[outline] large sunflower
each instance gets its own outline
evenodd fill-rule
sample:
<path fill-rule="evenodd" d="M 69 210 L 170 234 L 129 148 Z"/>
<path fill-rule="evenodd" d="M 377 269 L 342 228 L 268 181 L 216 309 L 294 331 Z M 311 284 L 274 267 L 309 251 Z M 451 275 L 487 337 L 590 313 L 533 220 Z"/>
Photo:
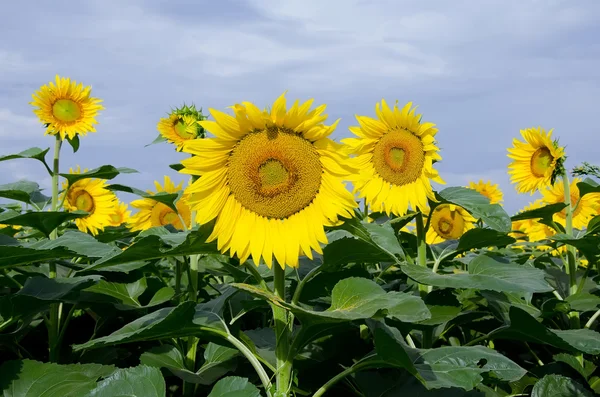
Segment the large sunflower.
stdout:
<path fill-rule="evenodd" d="M 129 221 L 131 213 L 128 209 L 128 205 L 122 202 L 118 202 L 115 206 L 111 215 L 110 216 L 110 226 L 114 226 L 117 227 Z"/>
<path fill-rule="evenodd" d="M 435 207 L 433 211 L 429 215 L 431 218 L 429 228 L 426 235 L 426 242 L 429 244 L 436 244 L 448 240 L 454 240 L 458 239 L 468 230 L 473 228 L 476 221 L 466 210 L 459 206 L 451 204 L 442 204 Z"/>
<path fill-rule="evenodd" d="M 514 160 L 509 166 L 509 172 L 512 182 L 517 184 L 516 188 L 518 192 L 523 193 L 528 192 L 532 194 L 537 190 L 551 185 L 552 178 L 560 169 L 564 160 L 564 149 L 551 141 L 552 129 L 546 133 L 544 129 L 539 127 L 519 131 L 525 140 L 524 143 L 515 138 L 513 141 L 513 148 L 508 149 L 508 157 Z"/>
<path fill-rule="evenodd" d="M 597 209 L 600 204 L 596 196 L 589 194 L 580 198 L 579 189 L 576 184 L 582 180 L 579 178 L 574 178 L 570 185 L 570 193 L 571 205 L 574 209 L 573 214 L 573 228 L 582 229 L 586 227 L 590 219 L 597 213 Z M 561 180 L 552 186 L 541 191 L 543 197 L 543 201 L 545 205 L 565 202 L 564 193 L 564 186 Z M 566 220 L 566 208 L 554 215 L 554 221 L 561 223 L 564 227 Z"/>
<path fill-rule="evenodd" d="M 91 97 L 91 86 L 83 87 L 82 83 L 78 84 L 68 78 L 62 78 L 56 75 L 56 84 L 51 82 L 43 86 L 32 95 L 33 100 L 30 104 L 38 108 L 33 110 L 43 124 L 47 124 L 46 134 L 59 135 L 63 140 L 67 137 L 72 140 L 78 134 L 84 136 L 89 132 L 95 132 L 96 117 L 99 110 L 103 109 L 100 99 Z"/>
<path fill-rule="evenodd" d="M 201 125 L 216 137 L 185 142 L 183 150 L 195 156 L 182 161 L 185 168 L 180 172 L 201 176 L 188 189 L 191 207 L 197 211 L 197 222 L 204 224 L 216 218 L 215 228 L 208 241 L 217 240 L 218 248 L 223 252 L 229 250 L 232 257 L 236 254 L 243 263 L 250 255 L 257 266 L 261 259 L 271 268 L 274 256 L 280 266 L 297 267 L 300 251 L 312 259 L 312 250 L 322 253 L 319 243 L 327 243 L 323 225 L 333 225 L 341 221 L 339 217 L 352 217 L 356 203 L 352 195 L 345 188 L 342 179 L 348 177 L 354 170 L 346 164 L 347 158 L 340 145 L 327 138 L 336 127 L 337 122 L 330 126 L 323 125 L 328 115 L 323 115 L 325 104 L 310 111 L 313 99 L 299 105 L 298 101 L 287 111 L 285 93 L 275 101 L 270 112 L 261 110 L 249 102 L 233 105 L 234 117 L 213 109 L 209 110 L 216 121 L 201 121 Z"/>
<path fill-rule="evenodd" d="M 503 200 L 503 194 L 498 185 L 499 184 L 492 185 L 491 181 L 484 182 L 482 179 L 478 182 L 470 182 L 468 187 L 478 192 L 489 199 L 491 204 L 500 204 Z"/>
<path fill-rule="evenodd" d="M 150 198 L 145 198 L 132 201 L 130 206 L 139 210 L 137 213 L 130 217 L 128 224 L 132 231 L 146 230 L 152 227 L 156 227 L 170 225 L 179 230 L 190 228 L 191 212 L 187 202 L 187 194 L 184 193 L 176 203 L 177 213 L 168 206 Z M 152 195 L 160 192 L 173 193 L 177 193 L 182 190 L 182 181 L 176 187 L 168 176 L 164 176 L 164 186 L 161 186 L 159 182 L 155 181 L 155 185 L 157 192 L 149 191 L 147 192 Z M 181 218 L 185 223 L 185 227 L 182 223 Z"/>
<path fill-rule="evenodd" d="M 79 230 L 83 232 L 88 232 L 95 235 L 111 223 L 111 215 L 114 211 L 117 200 L 116 195 L 111 191 L 106 189 L 106 180 L 85 178 L 77 181 L 69 186 L 67 181 L 63 184 L 63 188 L 66 189 L 62 196 L 64 199 L 64 206 L 67 211 L 84 211 L 90 214 L 81 218 L 75 219 L 75 223 Z M 80 174 L 80 167 L 78 166 L 76 170 L 70 169 L 71 174 Z"/>
<path fill-rule="evenodd" d="M 427 198 L 434 199 L 431 182 L 445 183 L 433 167 L 434 161 L 441 160 L 434 138 L 438 130 L 432 122 L 421 123 L 421 114 L 415 114 L 416 108 L 411 109 L 412 103 L 408 103 L 400 110 L 396 104 L 392 110 L 383 99 L 381 105 L 377 104 L 375 109 L 378 119 L 361 116 L 356 116 L 359 126 L 349 128 L 359 138 L 348 138 L 343 140 L 351 154 L 357 155 L 352 160 L 354 166 L 361 170 L 353 176 L 354 190 L 359 193 L 359 197 L 364 198 L 374 211 L 393 213 L 402 217 L 410 208 L 424 210 L 427 206 Z"/>

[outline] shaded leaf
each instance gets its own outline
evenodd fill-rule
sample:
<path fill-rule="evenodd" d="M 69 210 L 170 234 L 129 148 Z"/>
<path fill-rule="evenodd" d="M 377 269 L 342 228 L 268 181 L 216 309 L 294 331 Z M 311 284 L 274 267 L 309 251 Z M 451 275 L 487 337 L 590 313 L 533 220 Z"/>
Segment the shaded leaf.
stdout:
<path fill-rule="evenodd" d="M 45 156 L 48 152 L 49 148 L 43 150 L 37 147 L 33 147 L 25 150 L 17 154 L 15 154 L 0 156 L 0 162 L 9 160 L 14 159 L 35 159 L 43 163 L 48 171 L 51 171 L 47 164 L 45 160 Z"/>
<path fill-rule="evenodd" d="M 586 178 L 582 181 L 577 183 L 577 186 L 579 190 L 580 196 L 580 198 L 587 194 L 594 193 L 600 193 L 600 186 L 597 182 L 590 178 Z"/>
<path fill-rule="evenodd" d="M 566 203 L 554 203 L 556 204 L 551 204 L 538 208 L 526 211 L 521 212 L 511 217 L 511 221 L 517 221 L 531 219 L 541 219 L 549 221 L 552 220 L 553 215 L 561 211 L 566 207 Z"/>
<path fill-rule="evenodd" d="M 220 380 L 215 384 L 208 397 L 260 397 L 260 390 L 245 378 L 230 376 L 232 377 L 227 377 Z"/>
<path fill-rule="evenodd" d="M 180 196 L 181 196 L 181 192 L 177 193 L 171 193 L 163 192 L 151 193 L 145 192 L 139 189 L 119 184 L 111 184 L 105 188 L 112 191 L 118 191 L 130 193 L 137 195 L 143 198 L 147 198 L 162 203 L 166 205 L 174 211 L 179 212 L 175 204 L 175 203 Z"/>
<path fill-rule="evenodd" d="M 567 377 L 553 374 L 554 375 L 546 375 L 534 385 L 531 396 L 534 397 L 546 397 L 550 396 L 555 397 L 591 397 L 594 395 L 582 386 L 582 385 Z"/>
<path fill-rule="evenodd" d="M 12 183 L 0 185 L 0 197 L 23 202 L 29 204 L 36 206 L 41 205 L 48 202 L 49 198 L 43 195 L 40 191 L 39 185 L 35 182 L 24 180 L 20 180 L 20 181 Z"/>
<path fill-rule="evenodd" d="M 76 153 L 78 150 L 80 146 L 80 141 L 79 136 L 77 133 L 73 138 L 67 137 L 67 142 L 69 143 L 73 150 L 73 153 Z"/>
<path fill-rule="evenodd" d="M 591 294 L 588 292 L 579 292 L 575 294 L 569 296 L 564 300 L 569 303 L 571 308 L 574 310 L 583 312 L 590 311 L 596 311 L 600 306 L 600 298 L 596 295 Z"/>
<path fill-rule="evenodd" d="M 98 383 L 96 387 L 84 397 L 166 397 L 166 384 L 159 369 L 143 365 L 134 368 L 118 369 L 108 377 Z"/>
<path fill-rule="evenodd" d="M 68 212 L 55 212 L 51 211 L 29 212 L 21 214 L 11 211 L 7 211 L 0 214 L 0 224 L 27 226 L 37 229 L 48 237 L 54 229 L 63 223 L 72 220 L 83 217 L 88 216 L 87 212 L 80 211 Z"/>
<path fill-rule="evenodd" d="M 469 230 L 462 235 L 459 241 L 456 251 L 467 251 L 472 249 L 488 247 L 502 247 L 514 243 L 516 240 L 505 233 L 490 229 L 475 228 Z"/>
<path fill-rule="evenodd" d="M 116 168 L 111 165 L 104 165 L 97 168 L 78 174 L 63 173 L 58 174 L 68 181 L 69 185 L 73 184 L 79 180 L 93 178 L 101 179 L 110 180 L 116 177 L 117 175 L 125 173 L 137 173 L 138 171 L 128 168 L 123 167 L 121 168 Z"/>

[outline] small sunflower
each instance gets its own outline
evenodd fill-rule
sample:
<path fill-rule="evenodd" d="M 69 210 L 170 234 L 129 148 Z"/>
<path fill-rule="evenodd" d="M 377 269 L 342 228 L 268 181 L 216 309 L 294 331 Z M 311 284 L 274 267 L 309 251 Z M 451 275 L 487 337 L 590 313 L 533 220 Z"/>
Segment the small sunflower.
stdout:
<path fill-rule="evenodd" d="M 430 226 L 426 235 L 426 242 L 429 244 L 436 244 L 448 240 L 454 240 L 458 239 L 468 230 L 473 228 L 476 221 L 466 210 L 459 206 L 452 204 L 442 204 L 435 207 L 433 211 L 428 215 L 431 217 Z"/>
<path fill-rule="evenodd" d="M 68 78 L 62 78 L 56 75 L 56 85 L 52 82 L 43 86 L 32 95 L 33 100 L 30 104 L 37 107 L 34 112 L 42 123 L 47 126 L 46 135 L 60 135 L 61 139 L 67 138 L 72 139 L 77 135 L 85 136 L 89 132 L 95 132 L 96 117 L 99 110 L 104 109 L 99 98 L 91 97 L 91 86 L 83 87 L 82 83 L 78 84 Z"/>
<path fill-rule="evenodd" d="M 408 103 L 400 110 L 396 104 L 392 110 L 383 99 L 381 103 L 376 105 L 377 119 L 364 116 L 356 116 L 359 126 L 349 128 L 359 138 L 347 138 L 342 140 L 350 153 L 356 155 L 352 160 L 352 164 L 360 171 L 353 176 L 354 191 L 359 193 L 359 197 L 364 198 L 374 211 L 390 213 L 401 216 L 407 213 L 409 207 L 415 210 L 427 208 L 427 198 L 435 199 L 430 180 L 443 184 L 444 182 L 433 167 L 433 163 L 441 159 L 434 137 L 438 130 L 432 122 L 421 123 L 421 114 L 415 114 L 416 108 L 411 109 L 412 103 Z"/>
<path fill-rule="evenodd" d="M 579 189 L 576 184 L 582 180 L 579 178 L 574 178 L 570 185 L 570 193 L 571 205 L 574 209 L 573 214 L 573 228 L 582 229 L 586 227 L 590 219 L 597 213 L 597 209 L 600 204 L 596 196 L 589 194 L 580 198 Z M 561 180 L 552 186 L 541 191 L 543 197 L 543 201 L 545 205 L 565 202 L 564 193 L 564 186 Z M 561 223 L 564 227 L 566 220 L 566 208 L 554 215 L 554 221 Z"/>
<path fill-rule="evenodd" d="M 75 219 L 75 223 L 79 230 L 83 232 L 89 232 L 95 235 L 105 227 L 110 225 L 110 218 L 117 201 L 116 195 L 111 191 L 106 189 L 106 180 L 90 178 L 86 178 L 77 181 L 70 186 L 67 181 L 62 185 L 65 190 L 62 196 L 64 199 L 64 206 L 66 210 L 70 212 L 79 210 L 87 212 L 90 214 L 82 218 Z M 70 169 L 69 174 L 80 174 L 80 167 L 78 166 L 76 170 Z"/>
<path fill-rule="evenodd" d="M 328 115 L 323 115 L 325 104 L 311 110 L 312 99 L 300 105 L 298 101 L 287 111 L 285 93 L 275 101 L 271 111 L 262 111 L 252 103 L 244 102 L 233 106 L 234 117 L 213 109 L 209 110 L 215 121 L 201 121 L 201 125 L 216 137 L 185 142 L 183 151 L 195 155 L 181 162 L 185 168 L 180 172 L 200 176 L 188 189 L 191 207 L 197 211 L 197 221 L 202 225 L 216 218 L 214 229 L 208 241 L 217 240 L 217 246 L 223 253 L 229 250 L 231 256 L 237 255 L 242 262 L 251 256 L 257 266 L 261 259 L 271 268 L 274 256 L 280 267 L 297 267 L 300 251 L 312 259 L 312 250 L 322 253 L 319 243 L 327 243 L 324 226 L 341 223 L 340 217 L 352 217 L 357 204 L 342 182 L 355 170 L 346 164 L 348 159 L 341 145 L 327 138 L 335 129 L 337 122 L 330 126 L 323 125 Z"/>
<path fill-rule="evenodd" d="M 191 216 L 191 212 L 187 202 L 187 195 L 184 193 L 176 203 L 177 213 L 172 209 L 164 204 L 149 198 L 144 198 L 131 202 L 131 207 L 138 209 L 137 213 L 130 217 L 128 224 L 132 231 L 146 230 L 152 227 L 156 227 L 170 225 L 179 230 L 183 230 L 190 227 Z M 161 192 L 172 193 L 177 193 L 182 190 L 182 186 L 183 182 L 176 186 L 168 176 L 164 176 L 164 186 L 161 186 L 159 182 L 155 181 L 155 185 L 157 192 L 148 191 L 149 195 Z M 185 226 L 182 224 L 181 219 L 185 222 Z"/>
<path fill-rule="evenodd" d="M 468 187 L 473 190 L 478 192 L 489 199 L 491 204 L 500 204 L 503 200 L 503 194 L 498 185 L 499 184 L 492 185 L 491 181 L 484 182 L 482 179 L 478 182 L 470 182 Z"/>
<path fill-rule="evenodd" d="M 158 123 L 157 128 L 163 138 L 169 142 L 175 144 L 178 151 L 182 151 L 183 143 L 189 140 L 198 138 L 203 135 L 204 131 L 198 122 L 207 118 L 193 106 L 185 106 L 178 108 L 171 112 L 167 118 L 161 118 Z"/>
<path fill-rule="evenodd" d="M 508 149 L 508 157 L 514 160 L 509 166 L 509 172 L 512 182 L 517 184 L 516 188 L 518 192 L 523 193 L 528 192 L 532 194 L 537 190 L 551 185 L 554 179 L 562 170 L 562 166 L 565 156 L 564 149 L 551 141 L 552 129 L 546 133 L 544 129 L 537 127 L 519 131 L 525 140 L 525 142 L 513 139 L 513 148 Z"/>
<path fill-rule="evenodd" d="M 128 222 L 130 218 L 131 213 L 128 209 L 127 203 L 118 202 L 110 216 L 110 226 L 118 227 Z"/>

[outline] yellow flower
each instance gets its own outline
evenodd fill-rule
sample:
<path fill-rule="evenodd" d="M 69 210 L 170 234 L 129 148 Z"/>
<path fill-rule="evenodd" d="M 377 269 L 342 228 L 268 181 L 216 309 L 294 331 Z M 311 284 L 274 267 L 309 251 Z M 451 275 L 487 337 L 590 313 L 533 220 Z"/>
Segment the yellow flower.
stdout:
<path fill-rule="evenodd" d="M 70 186 L 67 181 L 62 185 L 65 190 L 60 199 L 64 198 L 64 206 L 66 210 L 70 212 L 79 210 L 87 212 L 90 214 L 82 218 L 75 219 L 75 223 L 79 230 L 83 232 L 89 232 L 95 235 L 105 227 L 110 225 L 111 220 L 110 218 L 117 201 L 115 194 L 111 191 L 106 189 L 106 180 L 85 178 L 77 181 Z M 76 170 L 70 169 L 69 174 L 80 174 L 80 167 L 78 166 Z"/>
<path fill-rule="evenodd" d="M 243 263 L 251 256 L 257 266 L 261 259 L 271 268 L 274 256 L 280 267 L 297 267 L 300 251 L 312 259 L 312 250 L 322 253 L 319 243 L 327 243 L 324 226 L 341 223 L 340 217 L 352 217 L 357 204 L 351 194 L 346 190 L 342 180 L 355 171 L 347 165 L 347 157 L 341 150 L 341 145 L 327 138 L 335 129 L 337 122 L 330 126 L 323 125 L 325 104 L 311 110 L 312 99 L 300 105 L 298 101 L 287 111 L 285 93 L 275 101 L 270 112 L 261 110 L 252 103 L 244 102 L 233 106 L 234 117 L 213 109 L 209 110 L 215 121 L 201 121 L 201 125 L 216 137 L 187 141 L 182 150 L 195 156 L 182 161 L 185 168 L 180 172 L 201 176 L 187 190 L 190 194 L 190 206 L 197 211 L 197 221 L 202 225 L 216 218 L 214 229 L 208 241 L 217 240 L 217 247 L 224 253 L 229 250 L 231 256 L 237 255 Z"/>
<path fill-rule="evenodd" d="M 549 186 L 551 183 L 552 177 L 558 167 L 561 167 L 564 160 L 564 149 L 554 144 L 551 139 L 552 129 L 547 133 L 540 127 L 521 130 L 521 135 L 525 138 L 525 143 L 516 139 L 513 140 L 513 148 L 508 149 L 508 157 L 514 160 L 509 166 L 509 172 L 512 182 L 517 184 L 516 188 L 519 193 L 529 193 L 533 194 L 536 190 Z"/>
<path fill-rule="evenodd" d="M 468 230 L 473 228 L 476 221 L 468 212 L 461 207 L 451 204 L 442 204 L 435 207 L 432 213 L 428 214 L 431 216 L 430 226 L 426 235 L 426 242 L 429 244 L 435 244 L 440 243 L 446 240 L 454 240 L 458 239 Z"/>
<path fill-rule="evenodd" d="M 415 114 L 416 108 L 411 109 L 412 103 L 408 103 L 400 110 L 396 104 L 392 110 L 383 99 L 381 103 L 376 105 L 377 119 L 364 116 L 356 116 L 359 126 L 350 127 L 350 131 L 359 138 L 348 138 L 341 141 L 348 147 L 348 151 L 357 156 L 352 159 L 352 164 L 360 171 L 353 176 L 354 191 L 359 193 L 359 197 L 364 198 L 374 211 L 392 213 L 401 216 L 407 213 L 409 207 L 415 210 L 419 208 L 423 210 L 427 207 L 427 198 L 435 199 L 431 185 L 431 180 L 440 183 L 445 183 L 433 167 L 434 162 L 441 159 L 434 138 L 438 130 L 432 122 L 421 123 L 421 114 Z"/>
<path fill-rule="evenodd" d="M 482 179 L 478 182 L 470 182 L 468 187 L 478 192 L 489 199 L 491 204 L 500 204 L 503 200 L 503 194 L 498 185 L 492 185 L 491 181 L 484 182 Z"/>
<path fill-rule="evenodd" d="M 110 226 L 117 227 L 129 221 L 131 213 L 128 209 L 128 205 L 119 201 L 114 208 L 112 213 L 110 216 Z"/>
<path fill-rule="evenodd" d="M 573 214 L 573 227 L 580 229 L 585 228 L 590 219 L 597 213 L 597 209 L 600 204 L 596 196 L 589 194 L 584 196 L 580 199 L 579 189 L 576 184 L 582 180 L 579 178 L 574 178 L 570 185 L 570 193 L 571 205 L 574 209 Z M 543 197 L 543 201 L 546 205 L 549 204 L 561 203 L 565 201 L 564 194 L 564 186 L 561 180 L 552 186 L 541 191 Z M 564 209 L 553 216 L 555 221 L 560 223 L 564 226 L 566 222 L 566 209 Z"/>
<path fill-rule="evenodd" d="M 131 207 L 138 209 L 139 211 L 131 217 L 128 223 L 129 228 L 133 231 L 147 230 L 152 227 L 156 227 L 170 225 L 179 230 L 183 230 L 190 227 L 191 213 L 187 200 L 188 198 L 187 194 L 183 194 L 176 203 L 177 213 L 168 206 L 155 200 L 148 198 L 139 199 L 131 202 Z M 176 186 L 168 176 L 164 176 L 164 188 L 159 182 L 155 181 L 156 193 L 162 192 L 171 193 L 177 193 L 182 190 L 183 181 Z M 180 218 L 181 217 L 185 223 L 185 228 Z M 155 192 L 147 191 L 150 194 L 155 194 Z"/>
<path fill-rule="evenodd" d="M 157 128 L 160 133 L 167 141 L 176 145 L 178 151 L 181 151 L 184 142 L 188 140 L 195 139 L 197 138 L 201 129 L 198 123 L 198 119 L 192 115 L 180 115 L 175 113 L 171 113 L 168 118 L 161 118 L 157 126 Z"/>
<path fill-rule="evenodd" d="M 67 137 L 72 140 L 76 135 L 84 136 L 89 132 L 95 132 L 96 117 L 99 110 L 104 109 L 99 98 L 91 97 L 91 86 L 83 87 L 82 83 L 78 84 L 68 78 L 62 78 L 56 75 L 56 84 L 51 82 L 43 86 L 32 95 L 33 99 L 31 105 L 35 106 L 34 112 L 42 123 L 47 124 L 46 134 L 59 135 L 63 140 Z"/>

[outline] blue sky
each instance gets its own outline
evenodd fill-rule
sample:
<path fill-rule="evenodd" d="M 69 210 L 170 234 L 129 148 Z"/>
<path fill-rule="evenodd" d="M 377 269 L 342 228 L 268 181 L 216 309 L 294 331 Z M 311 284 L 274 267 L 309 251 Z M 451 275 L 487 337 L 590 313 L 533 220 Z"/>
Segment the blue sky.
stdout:
<path fill-rule="evenodd" d="M 211 0 L 82 0 L 78 2 L 59 0 L 35 2 L 7 2 L 1 6 L 0 45 L 0 154 L 14 153 L 33 146 L 50 147 L 54 139 L 46 137 L 29 104 L 33 92 L 59 74 L 93 86 L 93 95 L 102 98 L 106 108 L 99 117 L 98 132 L 84 137 L 80 151 L 73 156 L 68 146 L 63 150 L 63 169 L 79 164 L 88 169 L 107 163 L 139 169 L 139 174 L 120 176 L 116 181 L 147 190 L 166 173 L 184 181 L 167 166 L 185 157 L 166 144 L 143 147 L 157 136 L 156 123 L 170 108 L 184 102 L 219 109 L 247 99 L 264 108 L 286 89 L 288 100 L 315 98 L 315 103 L 327 103 L 331 122 L 342 119 L 334 138 L 349 136 L 348 126 L 355 124 L 354 114 L 374 116 L 374 104 L 384 98 L 389 102 L 415 102 L 427 121 L 435 122 L 440 130 L 437 136 L 444 160 L 437 167 L 450 186 L 466 184 L 469 180 L 489 179 L 503 187 L 507 211 L 514 212 L 531 200 L 531 196 L 518 196 L 508 180 L 506 149 L 520 129 L 539 125 L 554 132 L 567 147 L 569 169 L 585 160 L 599 164 L 600 133 L 597 120 L 600 91 L 600 2 L 596 0 L 464 0 L 460 1 L 340 0 Z M 43 181 L 41 186 L 50 187 L 38 162 L 21 161 L 0 163 L 0 184 L 23 178 Z"/>

